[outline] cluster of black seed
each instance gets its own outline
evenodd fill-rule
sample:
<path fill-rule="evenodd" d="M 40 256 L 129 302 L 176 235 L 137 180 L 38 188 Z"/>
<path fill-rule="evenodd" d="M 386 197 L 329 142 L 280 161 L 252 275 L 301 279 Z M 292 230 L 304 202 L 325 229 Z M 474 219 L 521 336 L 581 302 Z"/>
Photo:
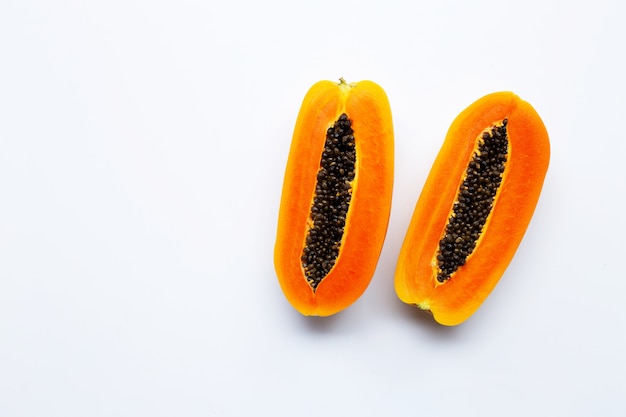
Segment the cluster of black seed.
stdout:
<path fill-rule="evenodd" d="M 496 193 L 501 183 L 508 152 L 507 119 L 504 119 L 501 125 L 495 126 L 488 132 L 484 132 L 479 140 L 478 148 L 468 166 L 465 177 L 462 183 L 443 237 L 439 243 L 439 252 L 437 256 L 439 269 L 437 280 L 444 283 L 460 266 L 464 265 L 468 257 L 473 251 L 491 210 Z"/>
<path fill-rule="evenodd" d="M 306 242 L 301 259 L 306 278 L 311 288 L 315 290 L 324 277 L 328 274 L 335 263 L 338 256 L 351 197 L 351 184 L 355 176 L 356 150 L 351 122 L 346 114 L 342 114 L 336 122 L 327 130 L 325 144 L 317 177 L 315 193 L 310 215 L 312 224 L 306 237 Z"/>

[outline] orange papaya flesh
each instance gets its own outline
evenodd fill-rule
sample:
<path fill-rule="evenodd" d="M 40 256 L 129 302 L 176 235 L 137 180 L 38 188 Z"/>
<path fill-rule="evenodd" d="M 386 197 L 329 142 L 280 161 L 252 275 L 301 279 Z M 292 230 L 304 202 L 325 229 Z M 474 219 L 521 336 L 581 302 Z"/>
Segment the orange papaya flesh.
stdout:
<path fill-rule="evenodd" d="M 438 323 L 451 326 L 464 322 L 477 310 L 491 292 L 504 273 L 520 243 L 534 212 L 548 167 L 550 154 L 549 138 L 543 122 L 531 105 L 510 92 L 498 92 L 481 98 L 464 110 L 452 123 L 418 200 L 399 255 L 395 276 L 396 292 L 402 301 L 430 311 Z"/>
<path fill-rule="evenodd" d="M 297 311 L 305 315 L 326 316 L 334 314 L 346 308 L 359 298 L 368 286 L 374 273 L 386 234 L 390 211 L 393 182 L 393 131 L 390 106 L 384 89 L 369 80 L 349 84 L 342 80 L 338 84 L 328 81 L 317 82 L 308 92 L 303 101 L 295 127 L 286 168 L 281 199 L 274 255 L 275 270 L 281 287 L 287 299 Z"/>

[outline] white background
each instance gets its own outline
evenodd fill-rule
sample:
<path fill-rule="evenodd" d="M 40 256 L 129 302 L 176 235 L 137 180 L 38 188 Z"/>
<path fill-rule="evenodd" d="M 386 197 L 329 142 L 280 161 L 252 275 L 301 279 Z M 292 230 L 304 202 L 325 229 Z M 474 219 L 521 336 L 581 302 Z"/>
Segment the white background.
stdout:
<path fill-rule="evenodd" d="M 3 0 L 0 11 L 0 417 L 43 416 L 511 416 L 626 416 L 625 138 L 623 125 L 626 107 L 625 2 L 602 0 L 583 2 L 550 1 L 484 2 L 316 1 L 68 1 Z M 543 118 L 551 137 L 552 157 L 542 196 L 523 243 L 497 288 L 474 316 L 456 328 L 439 327 L 428 315 L 398 301 L 392 283 L 396 259 L 413 207 L 450 123 L 461 110 L 486 93 L 509 89 L 530 102 Z M 393 111 L 396 140 L 396 178 L 389 230 L 376 274 L 365 294 L 350 309 L 328 319 L 301 317 L 284 299 L 273 270 L 273 246 L 283 174 L 295 119 L 304 94 L 315 81 L 373 79 L 387 91 Z"/>

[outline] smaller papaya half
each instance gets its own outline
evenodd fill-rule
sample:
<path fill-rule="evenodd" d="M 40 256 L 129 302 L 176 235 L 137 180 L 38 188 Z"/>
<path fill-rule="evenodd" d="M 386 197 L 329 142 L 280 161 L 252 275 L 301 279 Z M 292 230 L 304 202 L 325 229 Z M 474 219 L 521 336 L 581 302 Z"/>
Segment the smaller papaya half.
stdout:
<path fill-rule="evenodd" d="M 345 309 L 360 297 L 367 287 L 374 273 L 386 234 L 390 211 L 393 181 L 393 131 L 391 113 L 387 97 L 382 88 L 369 80 L 348 84 L 343 79 L 338 83 L 323 80 L 312 86 L 304 98 L 296 123 L 286 168 L 280 206 L 274 257 L 275 268 L 280 285 L 286 297 L 296 310 L 305 315 L 328 316 Z"/>
<path fill-rule="evenodd" d="M 400 299 L 406 303 L 431 311 L 436 321 L 444 325 L 456 325 L 468 319 L 479 307 L 497 284 L 513 257 L 529 224 L 540 194 L 549 163 L 550 149 L 547 131 L 540 117 L 531 105 L 510 92 L 500 92 L 485 96 L 468 107 L 453 122 L 431 170 L 415 208 L 398 260 L 395 276 L 395 288 Z"/>

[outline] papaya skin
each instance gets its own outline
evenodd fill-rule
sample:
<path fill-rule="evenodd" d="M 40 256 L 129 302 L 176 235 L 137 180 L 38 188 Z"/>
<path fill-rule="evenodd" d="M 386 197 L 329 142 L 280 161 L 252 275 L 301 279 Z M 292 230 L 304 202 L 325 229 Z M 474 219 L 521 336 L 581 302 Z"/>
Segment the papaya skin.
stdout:
<path fill-rule="evenodd" d="M 395 274 L 395 287 L 398 297 L 404 302 L 430 311 L 437 322 L 447 326 L 457 325 L 468 319 L 480 306 L 492 291 L 510 263 L 526 231 L 538 201 L 549 163 L 550 149 L 548 134 L 543 122 L 531 105 L 510 92 L 497 92 L 479 99 L 462 112 L 452 123 L 418 200 L 400 252 Z M 462 266 L 446 281 L 438 282 L 436 278 L 437 270 L 436 253 L 464 174 L 473 153 L 477 137 L 486 129 L 507 118 L 508 155 L 501 183 L 494 200 L 490 214 L 472 252 Z"/>
<path fill-rule="evenodd" d="M 369 284 L 374 273 L 386 234 L 390 211 L 393 183 L 393 130 L 390 106 L 386 95 L 382 88 L 370 81 L 348 84 L 342 79 L 339 84 L 329 81 L 321 81 L 312 86 L 304 98 L 295 126 L 286 168 L 280 205 L 274 256 L 275 268 L 279 283 L 287 299 L 296 310 L 307 316 L 328 316 L 345 309 L 361 296 Z M 314 291 L 307 281 L 301 260 L 323 147 L 325 142 L 327 129 L 334 124 L 343 112 L 352 120 L 356 151 L 355 175 L 352 184 L 352 194 L 338 256 L 334 266 Z"/>

